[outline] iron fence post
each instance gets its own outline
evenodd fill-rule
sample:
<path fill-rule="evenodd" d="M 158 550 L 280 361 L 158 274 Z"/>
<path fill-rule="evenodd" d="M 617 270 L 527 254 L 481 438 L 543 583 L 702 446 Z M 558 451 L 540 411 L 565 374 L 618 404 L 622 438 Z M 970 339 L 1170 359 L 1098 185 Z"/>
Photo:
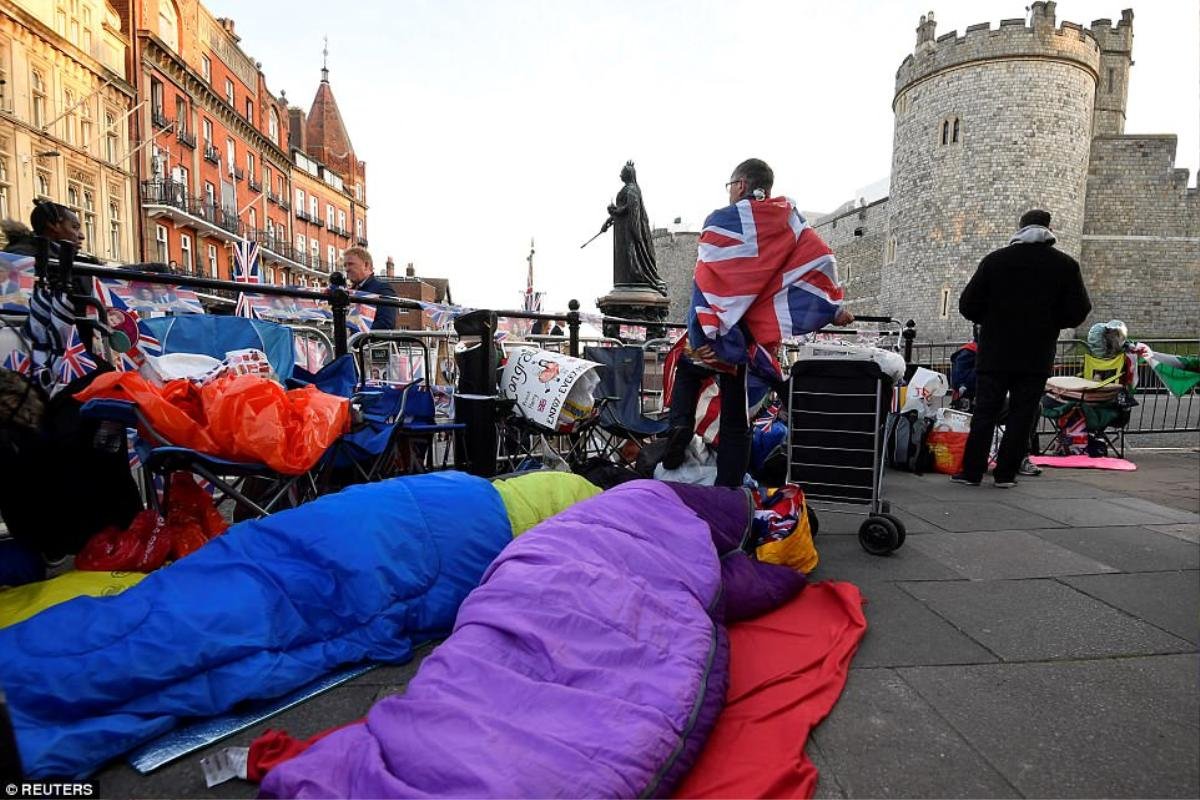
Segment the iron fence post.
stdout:
<path fill-rule="evenodd" d="M 334 272 L 330 274 L 329 287 L 329 295 L 333 318 L 334 347 L 336 356 L 340 357 L 348 352 L 346 319 L 349 305 L 349 297 L 346 287 L 346 280 L 344 274 L 340 272 Z"/>
<path fill-rule="evenodd" d="M 569 335 L 569 355 L 578 358 L 580 354 L 580 314 L 579 312 L 580 304 L 577 300 L 571 299 L 568 305 L 569 310 L 567 316 L 567 320 Z"/>
<path fill-rule="evenodd" d="M 904 341 L 904 357 L 906 364 L 910 364 L 912 361 L 914 343 L 916 335 L 916 324 L 914 320 L 910 319 L 906 323 L 905 327 L 902 333 L 902 337 Z"/>

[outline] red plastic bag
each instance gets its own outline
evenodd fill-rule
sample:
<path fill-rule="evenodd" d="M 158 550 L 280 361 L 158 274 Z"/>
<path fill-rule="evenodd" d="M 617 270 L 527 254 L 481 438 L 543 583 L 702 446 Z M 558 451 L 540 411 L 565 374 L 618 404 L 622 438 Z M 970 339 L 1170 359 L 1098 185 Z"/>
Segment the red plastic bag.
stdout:
<path fill-rule="evenodd" d="M 229 527 L 229 523 L 221 515 L 214 505 L 212 497 L 199 486 L 190 474 L 181 472 L 172 473 L 170 489 L 170 517 L 174 518 L 178 513 L 198 523 L 206 539 L 219 535 Z"/>
<path fill-rule="evenodd" d="M 76 557 L 75 564 L 76 569 L 91 571 L 129 571 L 148 572 L 164 563 L 171 547 L 170 537 L 162 528 L 162 521 L 154 510 L 144 510 L 137 515 L 127 530 L 121 531 L 111 528 L 102 531 L 91 538 Z"/>
<path fill-rule="evenodd" d="M 195 551 L 207 543 L 208 539 L 200 523 L 196 518 L 183 513 L 171 513 L 168 518 L 165 527 L 170 546 L 170 556 L 172 560 L 177 560 Z"/>
<path fill-rule="evenodd" d="M 935 471 L 942 474 L 953 475 L 961 472 L 968 433 L 956 432 L 936 428 L 928 434 L 926 441 L 927 446 L 932 456 Z"/>

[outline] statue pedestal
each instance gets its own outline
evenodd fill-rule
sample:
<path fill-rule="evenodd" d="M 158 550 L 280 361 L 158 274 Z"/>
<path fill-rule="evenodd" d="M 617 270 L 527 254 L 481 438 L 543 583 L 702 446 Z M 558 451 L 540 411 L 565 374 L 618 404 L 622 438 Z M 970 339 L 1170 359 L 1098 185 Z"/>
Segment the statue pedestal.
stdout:
<path fill-rule="evenodd" d="M 666 328 L 659 324 L 666 320 L 670 300 L 653 288 L 642 285 L 622 285 L 615 286 L 608 294 L 596 300 L 600 312 L 607 316 L 620 317 L 646 324 L 648 339 L 667 337 Z M 606 337 L 619 338 L 619 324 L 605 322 L 602 330 Z"/>

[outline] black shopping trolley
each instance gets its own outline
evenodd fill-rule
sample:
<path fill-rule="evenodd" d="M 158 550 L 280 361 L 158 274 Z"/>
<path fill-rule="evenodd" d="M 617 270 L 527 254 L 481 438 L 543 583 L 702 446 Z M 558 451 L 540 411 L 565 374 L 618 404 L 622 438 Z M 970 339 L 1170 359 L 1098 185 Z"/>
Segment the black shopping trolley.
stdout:
<path fill-rule="evenodd" d="M 789 481 L 801 486 L 808 501 L 840 511 L 845 506 L 867 506 L 866 519 L 859 528 L 859 542 L 866 551 L 875 555 L 886 555 L 901 547 L 907 534 L 902 520 L 890 514 L 890 504 L 882 498 L 883 454 L 886 420 L 892 403 L 893 381 L 870 357 L 844 357 L 832 347 L 823 353 L 818 345 L 802 352 L 790 368 L 788 461 Z"/>

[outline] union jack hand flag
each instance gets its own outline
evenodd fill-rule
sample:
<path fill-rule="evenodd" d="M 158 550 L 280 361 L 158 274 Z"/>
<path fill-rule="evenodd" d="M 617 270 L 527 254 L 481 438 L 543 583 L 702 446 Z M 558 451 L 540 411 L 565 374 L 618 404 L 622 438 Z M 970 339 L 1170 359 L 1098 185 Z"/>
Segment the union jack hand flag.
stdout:
<path fill-rule="evenodd" d="M 72 326 L 67 348 L 58 360 L 56 378 L 58 383 L 65 385 L 76 379 L 81 378 L 97 368 L 96 364 L 87 351 L 76 329 Z"/>
<path fill-rule="evenodd" d="M 260 284 L 264 283 L 261 262 L 259 256 L 260 248 L 259 243 L 244 239 L 234 244 L 234 271 L 232 276 L 234 281 L 250 284 Z M 250 300 L 250 296 L 240 291 L 235 311 L 236 315 L 244 317 L 254 317 L 255 313 Z"/>
<path fill-rule="evenodd" d="M 842 304 L 843 291 L 838 282 L 834 254 L 787 197 L 758 200 L 745 199 L 711 213 L 700 236 L 688 328 L 689 346 L 694 350 L 708 345 L 719 360 L 729 364 L 746 363 L 751 355 L 748 346 L 752 340 L 772 349 L 785 339 L 818 330 L 831 322 Z"/>
<path fill-rule="evenodd" d="M 29 354 L 20 350 L 14 350 L 5 357 L 2 364 L 3 368 L 16 372 L 23 375 L 30 375 L 32 368 L 32 361 Z"/>

